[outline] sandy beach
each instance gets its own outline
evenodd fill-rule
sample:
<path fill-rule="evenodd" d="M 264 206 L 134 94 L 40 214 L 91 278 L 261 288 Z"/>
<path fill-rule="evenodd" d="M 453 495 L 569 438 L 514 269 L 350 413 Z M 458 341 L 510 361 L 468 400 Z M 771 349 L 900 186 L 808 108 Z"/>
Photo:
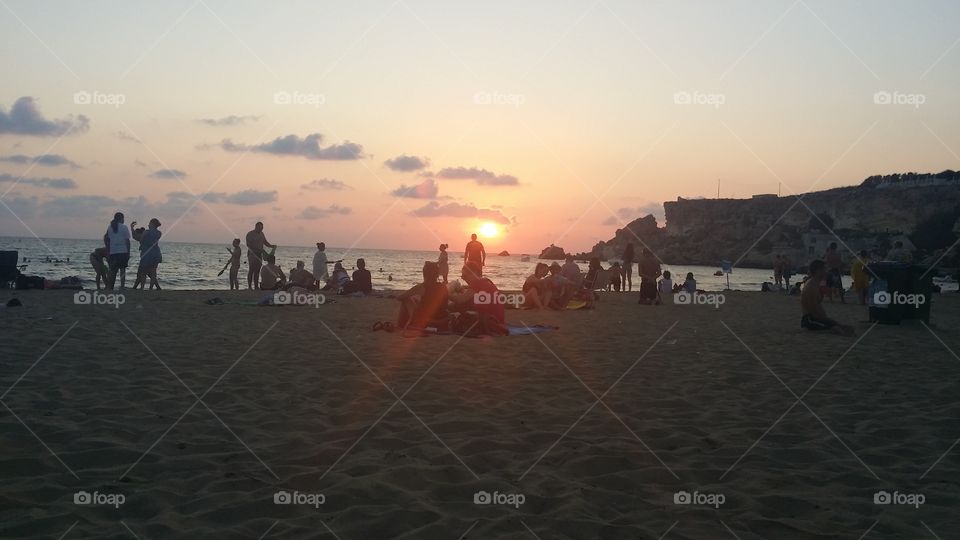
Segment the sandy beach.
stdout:
<path fill-rule="evenodd" d="M 594 311 L 508 313 L 508 323 L 558 325 L 559 330 L 538 335 L 478 339 L 447 336 L 412 338 L 369 330 L 373 321 L 393 317 L 397 303 L 389 298 L 344 298 L 318 308 L 204 304 L 211 291 L 128 292 L 122 307 L 74 305 L 70 291 L 17 292 L 25 306 L 2 310 L 4 406 L 0 415 L 2 537 L 193 538 L 861 538 L 919 538 L 955 535 L 960 456 L 948 451 L 958 436 L 958 359 L 947 349 L 959 350 L 960 297 L 936 296 L 930 329 L 919 323 L 871 327 L 861 307 L 827 304 L 833 316 L 856 324 L 861 340 L 809 333 L 798 328 L 797 299 L 762 293 L 729 293 L 722 308 L 677 305 L 637 306 L 634 294 L 607 293 Z M 873 497 L 880 491 L 924 495 L 923 505 L 876 505 Z M 218 292 L 227 301 L 250 301 L 259 294 Z M 93 504 L 75 504 L 76 493 L 87 492 Z"/>

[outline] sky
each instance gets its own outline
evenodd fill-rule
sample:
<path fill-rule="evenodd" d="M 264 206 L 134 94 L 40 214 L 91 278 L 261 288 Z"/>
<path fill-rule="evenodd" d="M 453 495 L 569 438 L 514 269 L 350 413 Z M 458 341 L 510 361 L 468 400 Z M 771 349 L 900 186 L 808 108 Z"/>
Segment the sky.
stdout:
<path fill-rule="evenodd" d="M 200 0 L 152 2 L 0 0 L 0 236 L 98 238 L 118 209 L 141 224 L 157 216 L 168 241 L 228 242 L 261 221 L 274 244 L 435 250 L 441 242 L 461 246 L 472 232 L 482 231 L 487 250 L 535 253 L 551 244 L 582 252 L 634 219 L 652 212 L 663 226 L 663 201 L 718 195 L 741 198 L 763 193 L 789 194 L 856 184 L 870 175 L 960 168 L 960 3 L 953 1 L 754 0 L 690 1 L 553 0 L 461 2 L 425 0 L 261 2 Z"/>

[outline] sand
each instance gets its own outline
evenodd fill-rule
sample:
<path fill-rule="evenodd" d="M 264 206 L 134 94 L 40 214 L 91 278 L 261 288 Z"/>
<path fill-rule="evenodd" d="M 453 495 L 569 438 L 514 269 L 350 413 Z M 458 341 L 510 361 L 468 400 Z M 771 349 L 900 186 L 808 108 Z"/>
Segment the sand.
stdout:
<path fill-rule="evenodd" d="M 77 305 L 68 291 L 16 292 L 24 307 L 0 310 L 2 405 L 0 409 L 0 537 L 63 538 L 558 538 L 957 538 L 960 471 L 959 359 L 947 349 L 959 350 L 960 294 L 936 297 L 930 329 L 919 323 L 870 327 L 863 307 L 827 304 L 829 313 L 856 326 L 863 339 L 811 334 L 798 328 L 798 300 L 769 293 L 728 293 L 724 306 L 637 306 L 634 294 L 608 293 L 592 312 L 508 312 L 513 324 L 556 324 L 560 329 L 543 335 L 475 339 L 444 335 L 410 339 L 369 329 L 375 320 L 394 318 L 397 302 L 387 298 L 345 299 L 317 308 L 203 304 L 211 296 L 246 302 L 258 296 L 247 292 L 128 292 L 122 307 Z M 924 496 L 924 505 L 874 505 L 879 490 Z M 77 491 L 96 492 L 103 503 L 125 498 L 120 506 L 74 504 Z M 283 490 L 313 504 L 274 504 L 275 493 Z M 678 491 L 687 492 L 708 504 L 674 504 Z M 474 504 L 478 491 L 496 493 L 499 504 Z"/>

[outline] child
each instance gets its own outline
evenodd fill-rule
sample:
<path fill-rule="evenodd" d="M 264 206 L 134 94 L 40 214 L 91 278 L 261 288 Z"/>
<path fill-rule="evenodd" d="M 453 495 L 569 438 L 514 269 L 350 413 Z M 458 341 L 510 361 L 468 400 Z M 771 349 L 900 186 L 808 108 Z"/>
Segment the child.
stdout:
<path fill-rule="evenodd" d="M 442 276 L 443 283 L 448 283 L 449 266 L 448 259 L 448 252 L 447 254 L 448 244 L 443 243 L 439 247 L 440 252 L 438 260 L 438 265 L 441 278 Z"/>
<path fill-rule="evenodd" d="M 229 281 L 230 286 L 230 290 L 239 290 L 238 272 L 239 270 L 241 253 L 240 242 L 240 238 L 235 238 L 232 243 L 233 250 L 229 247 L 225 249 L 231 254 L 231 257 L 218 274 L 218 276 L 222 275 L 229 265 L 230 268 Z"/>
<path fill-rule="evenodd" d="M 670 271 L 664 271 L 662 275 L 662 279 L 659 281 L 657 293 L 658 293 L 657 304 L 663 304 L 663 299 L 664 295 L 672 295 L 673 291 L 673 284 Z"/>
<path fill-rule="evenodd" d="M 106 247 L 101 247 L 94 249 L 90 256 L 90 262 L 96 273 L 96 282 L 97 290 L 101 290 L 101 281 L 106 282 L 109 271 L 105 263 L 106 258 L 108 253 Z"/>

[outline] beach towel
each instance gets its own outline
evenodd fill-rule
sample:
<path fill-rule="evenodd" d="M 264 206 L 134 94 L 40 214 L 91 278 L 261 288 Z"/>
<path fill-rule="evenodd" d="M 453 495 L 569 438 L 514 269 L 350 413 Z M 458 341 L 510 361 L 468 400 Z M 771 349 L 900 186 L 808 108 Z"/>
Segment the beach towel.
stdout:
<path fill-rule="evenodd" d="M 537 334 L 547 332 L 559 329 L 559 327 L 546 325 L 522 326 L 507 324 L 508 335 L 511 336 Z"/>

